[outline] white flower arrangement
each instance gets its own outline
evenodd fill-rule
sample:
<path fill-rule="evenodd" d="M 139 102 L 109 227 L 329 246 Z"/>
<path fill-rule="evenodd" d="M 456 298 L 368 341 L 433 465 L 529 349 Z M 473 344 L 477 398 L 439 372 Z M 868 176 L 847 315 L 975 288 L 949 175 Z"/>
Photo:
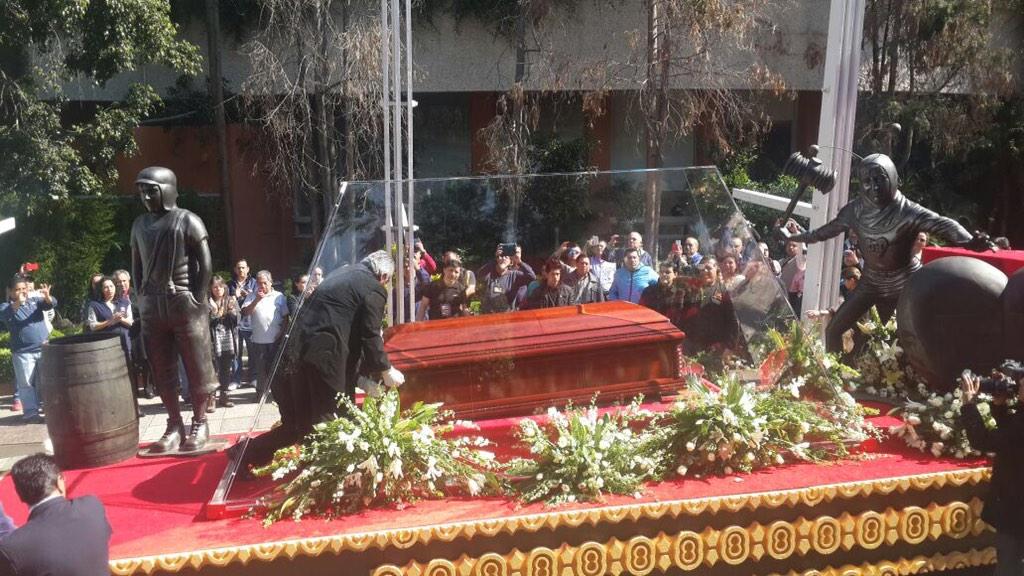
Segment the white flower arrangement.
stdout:
<path fill-rule="evenodd" d="M 498 467 L 493 454 L 479 449 L 490 444 L 485 438 L 466 436 L 449 439 L 445 435 L 454 428 L 454 423 L 445 423 L 438 404 L 417 403 L 405 412 L 400 411 L 399 393 L 393 389 L 378 398 L 366 397 L 361 407 L 354 405 L 347 397 L 343 397 L 341 407 L 345 415 L 331 422 L 318 425 L 301 446 L 279 450 L 270 464 L 253 472 L 279 481 L 297 474 L 259 504 L 266 508 L 265 525 L 287 517 L 297 520 L 311 514 L 333 517 L 374 505 L 403 506 L 423 498 L 441 497 L 456 490 L 473 495 L 499 488 L 495 473 Z"/>
<path fill-rule="evenodd" d="M 529 449 L 532 458 L 512 459 L 505 471 L 516 480 L 511 483 L 521 499 L 528 502 L 543 500 L 550 504 L 600 500 L 605 493 L 639 496 L 643 483 L 661 476 L 662 457 L 653 444 L 651 430 L 658 416 L 640 408 L 641 396 L 627 406 L 599 415 L 593 402 L 588 408 L 567 407 L 564 412 L 551 407 L 547 410 L 548 422 L 543 426 L 530 419 L 521 420 L 517 439 Z"/>
<path fill-rule="evenodd" d="M 676 403 L 665 422 L 655 433 L 667 459 L 666 468 L 675 470 L 677 475 L 698 477 L 702 475 L 727 474 L 781 464 L 789 457 L 795 460 L 818 460 L 845 455 L 844 428 L 820 415 L 818 404 L 794 398 L 790 384 L 768 391 L 757 390 L 753 385 L 740 382 L 735 376 L 726 376 L 719 381 L 720 392 L 713 392 L 696 378 L 690 378 L 687 395 Z M 820 441 L 819 447 L 811 448 L 810 440 Z"/>
<path fill-rule="evenodd" d="M 930 453 L 936 457 L 949 456 L 962 459 L 971 456 L 978 456 L 980 453 L 972 448 L 959 418 L 962 405 L 961 391 L 957 389 L 949 393 L 942 394 L 928 390 L 924 384 L 918 384 L 915 388 L 906 391 L 903 404 L 892 411 L 902 417 L 904 423 L 889 430 L 913 449 Z M 989 403 L 992 399 L 984 395 L 979 395 L 977 405 L 978 411 L 987 427 L 991 429 L 996 427 L 996 421 L 992 415 Z"/>
<path fill-rule="evenodd" d="M 877 309 L 873 307 L 870 311 L 870 320 L 856 325 L 866 339 L 864 350 L 859 354 L 854 363 L 860 375 L 859 389 L 865 393 L 885 399 L 898 401 L 912 394 L 918 380 L 917 376 L 905 357 L 904 352 L 897 339 L 895 317 L 884 323 L 880 319 Z"/>

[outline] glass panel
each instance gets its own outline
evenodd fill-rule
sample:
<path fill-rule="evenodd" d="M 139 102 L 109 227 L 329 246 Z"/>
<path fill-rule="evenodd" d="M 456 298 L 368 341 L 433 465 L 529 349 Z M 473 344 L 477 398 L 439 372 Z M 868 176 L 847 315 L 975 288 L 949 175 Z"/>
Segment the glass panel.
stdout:
<path fill-rule="evenodd" d="M 311 299 L 317 298 L 317 273 L 327 280 L 347 274 L 369 253 L 385 249 L 395 256 L 397 273 L 389 284 L 391 299 L 385 318 L 385 341 L 391 362 L 407 374 L 402 400 L 444 401 L 468 418 L 530 413 L 571 398 L 584 402 L 599 391 L 601 402 L 627 398 L 639 392 L 655 396 L 681 389 L 689 364 L 684 355 L 726 353 L 757 360 L 759 335 L 793 317 L 785 294 L 715 167 L 655 170 L 421 180 L 400 183 L 346 182 L 310 268 L 312 280 L 281 349 L 305 350 L 296 337 Z M 211 505 L 249 502 L 269 485 L 256 482 L 233 482 L 231 465 Z M 700 241 L 700 256 L 685 253 L 690 236 Z M 279 354 L 274 370 L 274 382 L 286 377 Z M 421 239 L 430 259 L 419 254 L 414 238 Z M 627 303 L 590 303 L 607 298 Z M 628 248 L 631 242 L 642 249 L 634 255 Z M 472 285 L 476 291 L 466 299 L 464 291 Z"/>

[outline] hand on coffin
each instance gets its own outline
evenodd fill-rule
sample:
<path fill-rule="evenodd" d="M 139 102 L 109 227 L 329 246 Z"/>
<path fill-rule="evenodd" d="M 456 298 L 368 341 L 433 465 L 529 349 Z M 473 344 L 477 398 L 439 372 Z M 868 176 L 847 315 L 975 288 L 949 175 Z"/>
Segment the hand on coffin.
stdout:
<path fill-rule="evenodd" d="M 392 367 L 381 373 L 381 375 L 384 385 L 390 388 L 395 388 L 401 386 L 405 381 L 404 373 L 393 367 Z"/>

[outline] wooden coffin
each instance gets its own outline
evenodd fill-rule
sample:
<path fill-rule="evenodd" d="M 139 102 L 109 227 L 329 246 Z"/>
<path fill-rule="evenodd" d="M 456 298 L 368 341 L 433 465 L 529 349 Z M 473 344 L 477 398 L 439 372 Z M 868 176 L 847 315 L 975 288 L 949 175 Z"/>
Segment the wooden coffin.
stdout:
<path fill-rule="evenodd" d="M 626 302 L 606 302 L 565 307 L 428 321 L 394 327 L 385 333 L 385 346 L 391 362 L 407 376 L 401 393 L 404 406 L 416 401 L 441 402 L 463 419 L 533 414 L 569 401 L 585 405 L 596 392 L 601 403 L 630 399 L 640 393 L 652 399 L 675 393 L 683 384 L 683 359 L 680 345 L 685 335 L 658 312 Z"/>

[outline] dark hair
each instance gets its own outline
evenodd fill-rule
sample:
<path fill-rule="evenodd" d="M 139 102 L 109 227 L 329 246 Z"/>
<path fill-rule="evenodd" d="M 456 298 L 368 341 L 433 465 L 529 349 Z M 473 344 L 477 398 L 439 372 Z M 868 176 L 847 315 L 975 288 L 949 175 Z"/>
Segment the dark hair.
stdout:
<path fill-rule="evenodd" d="M 18 284 L 23 283 L 27 283 L 28 281 L 23 275 L 15 273 L 12 277 L 9 283 L 9 289 L 15 289 Z"/>
<path fill-rule="evenodd" d="M 677 261 L 673 260 L 664 260 L 659 262 L 658 266 L 659 272 L 663 268 L 670 268 L 674 272 L 678 272 L 679 267 Z"/>
<path fill-rule="evenodd" d="M 546 273 L 557 269 L 560 273 L 562 269 L 562 265 L 560 260 L 556 258 L 549 258 L 545 263 L 544 269 Z"/>
<path fill-rule="evenodd" d="M 623 257 L 631 253 L 634 253 L 639 254 L 639 250 L 635 248 L 626 248 L 623 252 Z"/>
<path fill-rule="evenodd" d="M 56 489 L 61 471 L 53 457 L 42 453 L 37 453 L 23 458 L 15 463 L 11 470 L 11 474 L 17 494 L 24 503 L 30 506 L 34 505 L 48 496 Z"/>
<path fill-rule="evenodd" d="M 107 281 L 110 281 L 113 285 L 115 290 L 114 297 L 115 301 L 118 297 L 116 281 L 110 276 L 103 276 L 93 287 L 93 298 L 98 302 L 104 302 L 102 291 L 103 284 Z"/>
<path fill-rule="evenodd" d="M 291 289 L 292 295 L 297 296 L 301 295 L 304 291 L 298 289 L 297 285 L 301 282 L 303 277 L 307 277 L 307 284 L 308 282 L 309 274 L 305 272 L 299 272 L 292 277 L 292 284 Z"/>

